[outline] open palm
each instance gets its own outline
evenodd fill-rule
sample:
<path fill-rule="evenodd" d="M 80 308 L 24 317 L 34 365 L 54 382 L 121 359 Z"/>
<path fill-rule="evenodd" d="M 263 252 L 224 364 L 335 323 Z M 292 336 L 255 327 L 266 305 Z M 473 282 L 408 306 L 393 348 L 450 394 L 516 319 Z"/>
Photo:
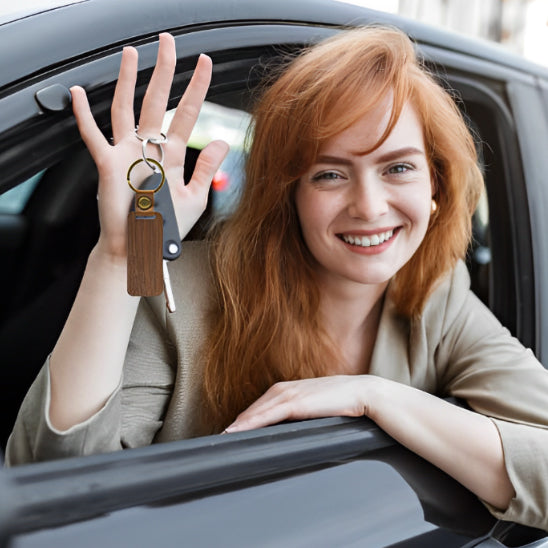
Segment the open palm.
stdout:
<path fill-rule="evenodd" d="M 109 143 L 98 127 L 91 113 L 85 92 L 81 87 L 72 87 L 73 108 L 80 133 L 97 166 L 99 175 L 98 197 L 101 231 L 98 245 L 104 253 L 118 257 L 126 257 L 127 216 L 133 194 L 126 182 L 128 168 L 136 160 L 142 158 L 142 143 L 135 135 L 136 124 L 133 107 L 137 70 L 138 55 L 135 48 L 127 47 L 123 51 L 119 76 L 111 109 L 113 144 Z M 195 124 L 210 83 L 212 68 L 211 58 L 201 54 L 192 78 L 177 107 L 167 135 L 167 143 L 163 144 L 165 173 L 169 182 L 181 239 L 187 234 L 205 209 L 211 180 L 228 151 L 228 145 L 222 141 L 212 141 L 200 154 L 191 180 L 185 185 L 183 174 L 186 145 Z M 168 101 L 176 63 L 175 41 L 170 34 L 164 33 L 160 35 L 157 62 L 145 95 L 138 123 L 139 135 L 145 138 L 159 138 Z M 136 184 L 150 173 L 150 168 L 144 162 L 131 172 Z M 150 156 L 158 158 L 158 147 L 149 144 Z"/>

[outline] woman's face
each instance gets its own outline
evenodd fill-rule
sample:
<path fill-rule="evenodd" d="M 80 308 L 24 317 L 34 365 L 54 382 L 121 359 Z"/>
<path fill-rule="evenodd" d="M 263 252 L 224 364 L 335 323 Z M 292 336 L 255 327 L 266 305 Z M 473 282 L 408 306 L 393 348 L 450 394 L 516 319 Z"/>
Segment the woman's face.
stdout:
<path fill-rule="evenodd" d="M 386 284 L 413 255 L 421 243 L 426 232 L 431 212 L 432 187 L 429 166 L 426 158 L 422 126 L 414 109 L 409 103 L 405 106 L 397 123 L 389 136 L 381 146 L 369 154 L 362 153 L 373 147 L 387 126 L 390 113 L 389 104 L 387 100 L 383 105 L 366 115 L 345 131 L 329 140 L 320 151 L 316 161 L 299 181 L 296 192 L 296 205 L 304 240 L 317 263 L 319 279 L 329 282 L 353 282 L 361 284 Z"/>

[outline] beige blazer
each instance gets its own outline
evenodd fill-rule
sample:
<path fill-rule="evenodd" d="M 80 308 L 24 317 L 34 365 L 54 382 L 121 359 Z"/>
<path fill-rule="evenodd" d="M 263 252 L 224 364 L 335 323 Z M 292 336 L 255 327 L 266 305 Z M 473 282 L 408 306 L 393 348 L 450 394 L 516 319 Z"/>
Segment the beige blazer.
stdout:
<path fill-rule="evenodd" d="M 421 319 L 415 322 L 404 321 L 395 314 L 388 290 L 370 366 L 370 373 L 400 382 L 440 396 L 453 396 L 464 399 L 476 411 L 492 418 L 501 436 L 508 473 L 517 494 L 505 513 L 486 506 L 500 519 L 520 522 L 548 530 L 548 371 L 498 321 L 470 290 L 470 282 L 466 266 L 460 262 L 451 275 L 442 281 L 428 301 Z M 122 383 L 96 415 L 65 432 L 56 432 L 49 423 L 46 411 L 49 406 L 49 368 L 46 362 L 24 400 L 7 447 L 6 465 L 105 452 L 203 435 L 199 389 L 202 378 L 198 356 L 202 345 L 207 343 L 207 312 L 214 304 L 210 271 L 204 243 L 190 242 L 184 245 L 182 257 L 169 266 L 177 309 L 172 315 L 166 312 L 163 296 L 142 300 L 128 348 Z"/>

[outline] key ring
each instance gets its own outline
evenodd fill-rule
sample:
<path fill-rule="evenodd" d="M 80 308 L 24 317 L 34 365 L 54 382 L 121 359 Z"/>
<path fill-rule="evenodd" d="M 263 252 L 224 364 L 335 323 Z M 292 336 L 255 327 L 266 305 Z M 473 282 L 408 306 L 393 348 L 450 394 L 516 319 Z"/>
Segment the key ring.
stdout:
<path fill-rule="evenodd" d="M 165 171 L 160 162 L 154 159 L 150 158 L 140 158 L 131 164 L 128 170 L 127 175 L 127 182 L 130 188 L 135 192 L 139 192 L 139 190 L 132 185 L 130 178 L 131 172 L 135 166 L 142 162 L 146 162 L 148 165 L 152 164 L 155 166 L 153 168 L 155 172 L 160 172 L 162 177 L 161 181 L 155 189 L 151 189 L 154 193 L 158 192 L 163 185 L 165 181 Z"/>
<path fill-rule="evenodd" d="M 142 151 L 143 159 L 151 169 L 156 172 L 158 171 L 154 165 L 152 165 L 147 156 L 146 151 L 146 147 L 148 143 L 150 143 L 159 147 L 161 153 L 160 164 L 163 164 L 164 156 L 164 151 L 162 145 L 163 144 L 167 143 L 168 139 L 166 135 L 161 132 L 159 138 L 145 138 L 138 134 L 139 125 L 135 127 L 134 133 L 137 138 L 142 142 Z"/>
<path fill-rule="evenodd" d="M 158 145 L 164 144 L 168 142 L 168 139 L 165 133 L 161 132 L 159 138 L 146 138 L 146 139 L 147 140 L 153 144 Z M 139 136 L 138 129 L 139 131 L 139 127 L 138 124 L 135 128 L 134 132 L 136 137 L 141 141 L 145 141 L 145 138 L 140 135 Z"/>
<path fill-rule="evenodd" d="M 163 164 L 164 156 L 164 152 L 163 148 L 160 143 L 156 143 L 151 139 L 146 138 L 142 140 L 142 149 L 143 159 L 147 164 L 153 171 L 158 172 L 158 170 L 155 165 L 151 163 L 151 159 L 146 156 L 146 145 L 150 142 L 151 144 L 155 144 L 160 148 L 161 156 L 159 162 L 161 164 Z"/>

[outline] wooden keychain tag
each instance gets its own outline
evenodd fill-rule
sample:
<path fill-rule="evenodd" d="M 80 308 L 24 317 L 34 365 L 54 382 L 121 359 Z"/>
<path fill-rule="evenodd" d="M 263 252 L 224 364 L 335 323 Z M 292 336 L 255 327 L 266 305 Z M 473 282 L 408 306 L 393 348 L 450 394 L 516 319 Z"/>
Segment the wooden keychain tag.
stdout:
<path fill-rule="evenodd" d="M 127 236 L 127 293 L 134 296 L 155 296 L 160 294 L 164 291 L 163 278 L 163 220 L 161 214 L 154 210 L 154 194 L 159 188 L 151 190 L 139 190 L 133 187 L 129 180 L 129 175 L 133 167 L 138 161 L 129 168 L 128 175 L 128 182 L 135 193 L 135 210 L 128 213 Z"/>

